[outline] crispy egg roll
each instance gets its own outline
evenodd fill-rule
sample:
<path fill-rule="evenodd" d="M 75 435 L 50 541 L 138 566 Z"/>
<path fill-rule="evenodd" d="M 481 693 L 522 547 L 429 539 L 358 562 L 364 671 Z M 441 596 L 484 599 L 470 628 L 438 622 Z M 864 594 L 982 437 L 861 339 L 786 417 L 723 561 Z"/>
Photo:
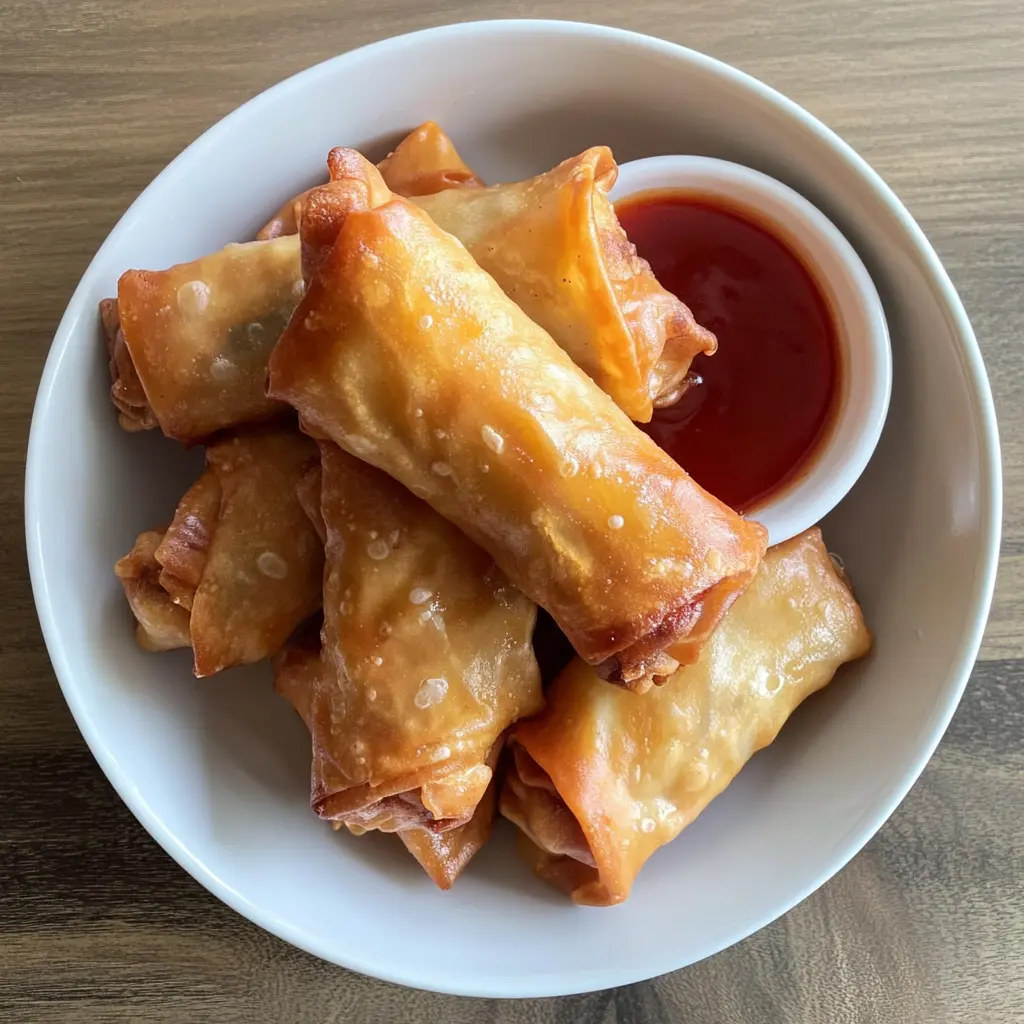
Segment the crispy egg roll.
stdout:
<path fill-rule="evenodd" d="M 424 826 L 415 825 L 395 833 L 435 884 L 443 890 L 449 889 L 462 871 L 489 838 L 497 803 L 497 777 L 493 775 L 469 822 L 445 831 L 436 831 Z M 275 666 L 275 689 L 289 700 L 309 727 L 309 713 L 312 673 L 320 669 L 310 661 L 311 644 L 307 640 L 305 652 L 285 652 Z M 317 465 L 303 477 L 296 489 L 300 502 L 325 544 L 326 528 L 320 506 L 322 471 Z M 487 765 L 494 771 L 500 751 L 497 742 L 492 749 Z M 319 656 L 320 640 L 318 631 L 315 642 L 315 659 Z M 533 643 L 536 653 L 536 634 Z"/>
<path fill-rule="evenodd" d="M 137 637 L 140 645 L 153 651 L 191 645 L 198 678 L 230 667 L 257 661 L 277 651 L 295 628 L 320 606 L 324 549 L 296 496 L 294 489 L 318 454 L 315 443 L 295 430 L 263 430 L 226 438 L 207 448 L 207 469 L 183 497 L 169 528 L 142 534 L 131 552 L 114 567 L 138 622 Z"/>
<path fill-rule="evenodd" d="M 697 654 L 686 638 L 701 635 L 704 609 L 718 609 L 745 585 L 764 552 L 767 533 L 708 494 L 626 417 L 604 392 L 480 269 L 464 246 L 409 201 L 396 197 L 375 206 L 365 198 L 381 193 L 376 169 L 362 160 L 362 188 L 335 181 L 326 187 L 353 204 L 270 361 L 269 393 L 294 405 L 308 424 L 352 453 L 391 474 L 487 550 L 516 586 L 551 614 L 579 654 L 609 678 L 641 691 L 676 668 L 675 645 L 684 659 Z"/>
<path fill-rule="evenodd" d="M 414 130 L 377 166 L 388 187 L 397 194 L 405 196 L 422 196 L 449 190 L 476 189 L 484 183 L 464 162 L 447 134 L 434 121 L 427 121 Z"/>
<path fill-rule="evenodd" d="M 265 396 L 266 359 L 303 289 L 295 234 L 315 187 L 289 199 L 257 234 L 257 243 L 231 244 L 216 253 L 161 271 L 130 270 L 119 279 L 117 299 L 104 299 L 100 306 L 112 379 L 111 396 L 121 427 L 132 432 L 160 426 L 166 435 L 186 443 L 201 441 L 219 430 L 279 415 L 282 407 Z M 410 195 L 483 184 L 461 159 L 450 140 L 436 124 L 428 122 L 413 131 L 380 165 L 395 191 Z"/>
<path fill-rule="evenodd" d="M 327 185 L 311 190 L 303 212 L 300 236 L 301 266 L 304 281 L 311 281 L 320 264 L 333 247 L 342 223 L 352 209 L 374 208 L 387 202 L 393 196 L 380 174 L 375 172 L 360 154 L 350 149 L 336 148 L 329 153 L 327 161 L 331 179 Z"/>
<path fill-rule="evenodd" d="M 417 826 L 397 832 L 399 838 L 438 888 L 445 890 L 450 889 L 467 864 L 486 843 L 490 837 L 497 800 L 497 778 L 493 777 L 468 822 L 455 828 L 441 832 Z"/>
<path fill-rule="evenodd" d="M 190 646 L 189 613 L 187 609 L 175 603 L 160 582 L 162 567 L 154 556 L 165 535 L 166 528 L 143 532 L 139 535 L 131 551 L 116 562 L 115 571 L 136 621 L 136 638 L 141 647 L 150 651 L 163 651 Z"/>
<path fill-rule="evenodd" d="M 274 692 L 288 701 L 310 731 L 312 727 L 311 710 L 316 682 L 321 670 L 321 639 L 322 617 L 315 617 L 302 624 L 276 654 L 271 659 Z"/>
<path fill-rule="evenodd" d="M 308 189 L 288 199 L 274 214 L 256 235 L 256 240 L 260 241 L 269 240 L 298 233 L 298 225 L 309 193 L 313 189 Z"/>
<path fill-rule="evenodd" d="M 449 889 L 463 869 L 489 838 L 496 806 L 497 780 L 493 776 L 469 821 L 464 824 L 441 832 L 417 824 L 395 833 L 440 889 Z M 313 727 L 311 712 L 315 682 L 321 670 L 319 634 L 307 629 L 300 632 L 273 660 L 275 692 L 290 702 L 311 732 Z M 496 766 L 498 748 L 496 743 L 487 765 L 493 770 Z M 314 788 L 317 784 L 315 775 L 318 766 L 314 763 Z M 357 828 L 350 830 L 356 833 L 363 831 Z M 342 822 L 334 822 L 336 828 Z"/>
<path fill-rule="evenodd" d="M 436 123 L 429 121 L 416 128 L 383 160 L 377 165 L 390 189 L 401 196 L 417 196 L 466 187 L 481 187 L 483 183 L 461 158 L 451 140 Z M 311 189 L 290 198 L 275 213 L 256 236 L 259 241 L 296 233 Z"/>
<path fill-rule="evenodd" d="M 415 199 L 439 227 L 461 239 L 479 264 L 525 312 L 554 339 L 634 421 L 650 421 L 654 407 L 670 405 L 679 399 L 693 356 L 713 353 L 718 345 L 713 334 L 697 324 L 686 304 L 662 287 L 622 230 L 608 193 L 619 172 L 609 148 L 596 146 L 529 180 L 484 188 L 452 191 Z"/>
<path fill-rule="evenodd" d="M 107 329 L 113 380 L 111 395 L 123 427 L 139 430 L 158 425 L 167 436 L 188 443 L 200 442 L 220 430 L 281 415 L 285 406 L 265 396 L 266 362 L 303 289 L 298 237 L 284 237 L 273 240 L 231 245 L 208 256 L 161 271 L 129 270 L 120 277 L 115 312 L 107 299 L 101 309 Z M 112 343 L 109 339 L 116 312 L 117 325 Z"/>
<path fill-rule="evenodd" d="M 118 412 L 119 425 L 128 433 L 151 429 L 158 425 L 127 347 L 121 327 L 117 299 L 108 298 L 100 301 L 99 310 L 105 336 L 111 383 L 110 398 Z"/>
<path fill-rule="evenodd" d="M 583 661 L 575 659 L 547 690 L 545 711 L 514 729 L 511 743 L 515 758 L 501 794 L 501 812 L 523 830 L 527 857 L 540 877 L 567 891 L 576 903 L 603 906 L 626 900 L 639 870 L 654 851 L 677 836 L 733 779 L 753 753 L 772 742 L 791 713 L 810 694 L 828 683 L 842 664 L 866 654 L 872 641 L 854 596 L 837 573 L 816 528 L 769 550 L 751 586 L 736 601 L 693 664 L 679 670 L 659 689 L 642 700 L 606 684 Z"/>
<path fill-rule="evenodd" d="M 531 643 L 537 607 L 511 585 L 489 557 L 442 517 L 386 475 L 327 441 L 322 441 L 320 509 L 326 535 L 322 664 L 308 716 L 314 751 L 313 807 L 322 818 L 343 822 L 351 831 L 398 831 L 418 825 L 438 832 L 468 823 L 494 775 L 489 761 L 503 731 L 514 721 L 539 709 L 542 699 L 539 671 Z"/>
<path fill-rule="evenodd" d="M 296 495 L 300 504 L 314 528 L 322 544 L 326 546 L 327 536 L 326 526 L 321 507 L 322 475 L 322 469 L 319 463 L 307 470 L 296 486 Z"/>

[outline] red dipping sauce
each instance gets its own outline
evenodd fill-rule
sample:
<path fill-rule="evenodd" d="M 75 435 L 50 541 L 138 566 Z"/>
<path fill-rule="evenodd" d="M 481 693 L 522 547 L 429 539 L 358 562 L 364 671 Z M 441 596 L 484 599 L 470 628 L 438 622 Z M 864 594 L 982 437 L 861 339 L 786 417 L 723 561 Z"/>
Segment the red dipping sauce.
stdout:
<path fill-rule="evenodd" d="M 828 304 L 814 278 L 789 245 L 747 214 L 708 196 L 672 190 L 643 193 L 620 202 L 615 208 L 622 226 L 663 285 L 688 305 L 699 323 L 716 333 L 719 348 L 713 356 L 697 355 L 690 374 L 699 378 L 673 407 L 655 411 L 652 423 L 640 426 L 700 484 L 738 512 L 751 512 L 799 475 L 830 428 L 840 369 L 836 328 Z"/>

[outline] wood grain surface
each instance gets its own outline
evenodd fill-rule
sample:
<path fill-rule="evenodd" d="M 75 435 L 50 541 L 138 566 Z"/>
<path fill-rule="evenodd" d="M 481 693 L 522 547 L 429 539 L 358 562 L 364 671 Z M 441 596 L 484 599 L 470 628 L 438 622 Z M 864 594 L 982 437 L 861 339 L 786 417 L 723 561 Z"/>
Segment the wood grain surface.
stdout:
<path fill-rule="evenodd" d="M 4 555 L 0 594 L 0 1020 L 16 1022 L 323 1022 L 328 1021 L 703 1022 L 979 1022 L 1001 1024 L 1024 1020 L 1024 710 L 1024 362 L 1021 333 L 1024 316 L 1024 7 L 1019 0 L 763 0 L 514 3 L 405 0 L 1 0 L 0 9 L 0 532 Z M 272 938 L 219 903 L 164 855 L 118 799 L 89 754 L 60 695 L 37 626 L 25 563 L 21 501 L 24 454 L 35 387 L 57 322 L 91 256 L 127 206 L 164 165 L 208 126 L 251 95 L 307 65 L 369 41 L 430 24 L 499 16 L 550 16 L 604 22 L 661 35 L 733 63 L 780 89 L 837 129 L 891 183 L 927 232 L 959 288 L 980 340 L 997 398 L 1006 473 L 1006 523 L 1000 581 L 981 660 L 947 737 L 907 800 L 860 856 L 812 898 L 754 937 L 699 965 L 652 982 L 587 996 L 520 1002 L 474 1001 L 412 992 L 329 966 Z"/>

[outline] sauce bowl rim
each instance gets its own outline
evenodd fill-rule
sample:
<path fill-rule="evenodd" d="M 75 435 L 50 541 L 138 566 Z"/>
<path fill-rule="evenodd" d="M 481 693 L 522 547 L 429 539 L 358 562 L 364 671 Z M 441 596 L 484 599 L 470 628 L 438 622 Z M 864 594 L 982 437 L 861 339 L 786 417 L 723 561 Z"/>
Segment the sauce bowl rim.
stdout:
<path fill-rule="evenodd" d="M 883 305 L 870 274 L 849 240 L 822 211 L 797 191 L 773 177 L 740 163 L 700 155 L 670 154 L 623 162 L 609 196 L 616 204 L 645 194 L 686 193 L 724 202 L 727 207 L 765 227 L 791 249 L 818 285 L 832 314 L 836 330 L 840 368 L 834 408 L 829 413 L 829 423 L 810 455 L 764 502 L 749 511 L 749 516 L 767 527 L 771 545 L 785 541 L 821 521 L 845 497 L 863 473 L 879 441 L 889 406 L 892 383 L 892 352 Z"/>

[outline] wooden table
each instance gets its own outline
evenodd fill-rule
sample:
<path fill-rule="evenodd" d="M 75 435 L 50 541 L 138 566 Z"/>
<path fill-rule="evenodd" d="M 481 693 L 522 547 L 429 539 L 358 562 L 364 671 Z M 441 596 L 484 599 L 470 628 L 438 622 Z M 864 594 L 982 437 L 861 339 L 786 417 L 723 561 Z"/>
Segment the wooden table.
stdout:
<path fill-rule="evenodd" d="M 7 0 L 0 9 L 0 491 L 5 566 L 0 581 L 0 1019 L 16 1022 L 208 1021 L 474 1021 L 809 1022 L 1013 1022 L 1024 1019 L 1024 745 L 1024 381 L 1021 331 L 1024 324 L 1024 7 L 1019 0 L 723 0 L 708 4 L 641 0 L 634 8 L 607 0 L 519 3 L 400 0 L 132 0 Z M 587 996 L 520 1003 L 466 1000 L 411 992 L 327 965 L 267 935 L 219 903 L 170 860 L 118 800 L 78 734 L 54 678 L 37 626 L 23 551 L 22 482 L 24 453 L 35 387 L 58 318 L 92 255 L 129 203 L 162 167 L 204 129 L 252 94 L 311 63 L 377 38 L 445 21 L 512 15 L 565 17 L 617 24 L 682 42 L 735 64 L 782 90 L 835 128 L 893 185 L 931 238 L 960 290 L 984 351 L 1000 414 L 1006 475 L 1006 523 L 1001 579 L 981 660 L 945 741 L 907 800 L 858 858 L 812 898 L 759 934 L 702 964 L 649 983 Z"/>

